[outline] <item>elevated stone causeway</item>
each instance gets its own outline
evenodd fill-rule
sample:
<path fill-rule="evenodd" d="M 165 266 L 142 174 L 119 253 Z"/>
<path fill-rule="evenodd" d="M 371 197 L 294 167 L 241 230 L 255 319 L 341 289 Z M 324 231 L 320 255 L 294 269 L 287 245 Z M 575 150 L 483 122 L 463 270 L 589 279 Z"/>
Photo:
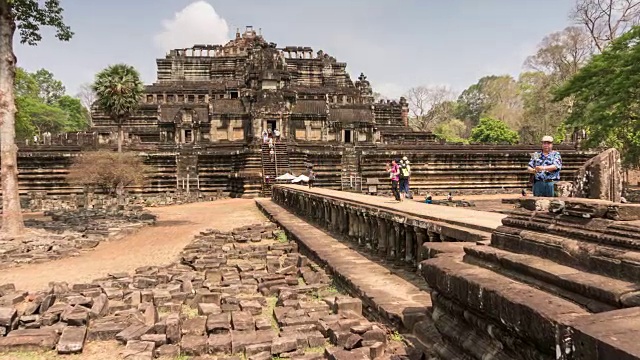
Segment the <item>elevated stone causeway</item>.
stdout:
<path fill-rule="evenodd" d="M 278 185 L 273 188 L 273 201 L 290 211 L 328 230 L 345 236 L 364 247 L 387 259 L 416 265 L 421 260 L 430 254 L 423 251 L 422 243 L 441 243 L 426 250 L 432 253 L 444 251 L 451 247 L 461 249 L 461 242 L 488 242 L 492 231 L 498 227 L 505 215 L 459 208 L 426 205 L 414 202 L 393 203 L 386 198 L 315 188 L 310 189 L 298 186 Z"/>

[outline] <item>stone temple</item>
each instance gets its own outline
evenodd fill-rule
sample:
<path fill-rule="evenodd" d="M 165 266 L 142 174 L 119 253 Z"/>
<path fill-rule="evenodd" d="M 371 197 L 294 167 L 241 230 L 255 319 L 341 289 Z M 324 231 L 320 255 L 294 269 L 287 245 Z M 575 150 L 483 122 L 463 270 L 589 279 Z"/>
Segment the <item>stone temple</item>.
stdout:
<path fill-rule="evenodd" d="M 338 190 L 367 191 L 367 183 L 381 181 L 378 191 L 389 191 L 384 165 L 392 158 L 407 156 L 412 162 L 412 188 L 419 193 L 514 191 L 527 187 L 528 175 L 523 169 L 537 146 L 471 145 L 449 144 L 439 141 L 432 133 L 412 131 L 408 124 L 408 105 L 406 99 L 374 101 L 372 86 L 363 73 L 353 80 L 347 71 L 347 64 L 319 50 L 297 46 L 280 47 L 268 41 L 250 26 L 243 33 L 237 32 L 234 39 L 223 45 L 195 45 L 191 48 L 171 50 L 164 58 L 157 59 L 157 80 L 147 87 L 138 110 L 123 126 L 125 150 L 138 153 L 152 169 L 145 186 L 129 191 L 148 196 L 182 193 L 212 196 L 252 197 L 269 194 L 274 178 L 285 173 L 302 174 L 312 164 L 317 175 L 316 186 Z M 26 198 L 49 198 L 53 195 L 57 200 L 83 195 L 83 189 L 68 183 L 66 179 L 67 170 L 73 159 L 84 151 L 116 147 L 117 125 L 95 107 L 92 112 L 93 128 L 86 133 L 69 133 L 44 138 L 39 144 L 27 143 L 19 144 L 19 177 L 21 193 Z M 595 154 L 579 152 L 572 143 L 555 145 L 563 154 L 565 179 L 571 180 L 573 172 Z M 267 129 L 280 131 L 281 139 L 275 146 L 274 159 L 270 159 L 268 146 L 262 143 L 261 134 Z"/>

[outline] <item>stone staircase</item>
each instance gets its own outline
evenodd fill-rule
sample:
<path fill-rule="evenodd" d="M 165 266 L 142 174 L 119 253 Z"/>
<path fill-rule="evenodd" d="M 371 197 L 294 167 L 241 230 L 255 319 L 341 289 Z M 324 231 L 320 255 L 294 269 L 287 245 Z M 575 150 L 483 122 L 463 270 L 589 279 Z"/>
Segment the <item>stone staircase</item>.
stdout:
<path fill-rule="evenodd" d="M 262 195 L 267 197 L 271 196 L 271 187 L 274 182 L 275 184 L 275 178 L 288 172 L 290 172 L 290 165 L 288 151 L 286 143 L 274 143 L 275 154 L 272 160 L 269 153 L 270 151 L 268 144 L 262 144 L 261 152 L 263 180 Z M 270 179 L 267 184 L 266 180 L 267 175 Z"/>
<path fill-rule="evenodd" d="M 198 192 L 200 187 L 198 165 L 198 155 L 190 151 L 182 151 L 176 155 L 177 183 L 177 190 L 190 193 L 191 192 Z"/>
<path fill-rule="evenodd" d="M 548 205 L 549 201 L 530 198 L 522 201 L 524 208 L 515 211 L 494 231 L 489 246 L 468 244 L 450 252 L 445 252 L 421 263 L 422 273 L 432 289 L 433 319 L 442 339 L 436 348 L 441 359 L 482 358 L 490 353 L 493 359 L 636 359 L 640 356 L 638 311 L 627 309 L 640 305 L 640 215 L 640 207 L 597 200 L 577 199 L 553 200 L 549 211 L 534 211 Z M 631 317 L 625 322 L 619 319 L 626 316 Z"/>
<path fill-rule="evenodd" d="M 344 147 L 341 164 L 341 191 L 349 191 L 362 192 L 362 178 L 358 169 L 358 160 L 356 151 L 354 146 L 350 145 Z"/>

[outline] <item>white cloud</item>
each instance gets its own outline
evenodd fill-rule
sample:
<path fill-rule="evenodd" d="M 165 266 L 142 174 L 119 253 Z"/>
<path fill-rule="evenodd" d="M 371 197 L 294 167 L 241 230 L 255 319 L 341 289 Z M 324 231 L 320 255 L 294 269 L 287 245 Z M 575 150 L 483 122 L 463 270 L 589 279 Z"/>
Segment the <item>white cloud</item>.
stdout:
<path fill-rule="evenodd" d="M 383 97 L 391 99 L 398 99 L 406 93 L 407 89 L 400 85 L 393 83 L 383 83 L 377 84 L 373 83 L 372 86 L 374 92 L 380 93 Z"/>
<path fill-rule="evenodd" d="M 213 6 L 205 1 L 200 0 L 190 4 L 183 9 L 176 13 L 172 19 L 167 19 L 162 21 L 163 31 L 158 34 L 154 37 L 155 44 L 164 51 L 179 48 L 188 48 L 196 44 L 225 44 L 229 39 L 229 27 L 226 20 L 217 13 Z"/>

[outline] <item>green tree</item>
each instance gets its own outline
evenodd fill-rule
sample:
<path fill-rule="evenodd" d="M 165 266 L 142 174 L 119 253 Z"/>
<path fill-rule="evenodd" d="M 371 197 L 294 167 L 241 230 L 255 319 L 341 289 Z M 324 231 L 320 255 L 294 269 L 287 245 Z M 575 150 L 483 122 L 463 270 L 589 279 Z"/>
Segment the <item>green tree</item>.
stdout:
<path fill-rule="evenodd" d="M 449 143 L 466 143 L 469 141 L 463 137 L 466 132 L 466 126 L 462 120 L 456 119 L 449 119 L 451 120 L 444 121 L 438 124 L 433 131 L 435 135 L 439 138 L 444 140 Z"/>
<path fill-rule="evenodd" d="M 479 124 L 471 130 L 470 141 L 475 142 L 491 144 L 498 144 L 502 143 L 511 144 L 516 144 L 519 140 L 518 133 L 515 131 L 509 128 L 505 122 L 494 118 L 485 117 L 480 119 Z"/>
<path fill-rule="evenodd" d="M 17 147 L 15 143 L 16 129 L 16 108 L 14 90 L 16 71 L 16 59 L 13 49 L 13 42 L 16 29 L 18 29 L 21 42 L 31 45 L 36 45 L 42 38 L 40 31 L 41 26 L 50 26 L 55 29 L 57 38 L 63 41 L 68 41 L 73 35 L 69 27 L 64 24 L 59 0 L 45 0 L 42 6 L 38 0 L 0 0 L 0 162 L 3 211 L 2 231 L 9 236 L 17 236 L 24 230 L 24 226 L 19 199 L 17 161 Z"/>
<path fill-rule="evenodd" d="M 63 126 L 63 131 L 70 132 L 82 131 L 86 130 L 89 125 L 90 119 L 89 111 L 83 105 L 80 99 L 72 97 L 68 95 L 62 95 L 56 102 L 56 106 L 60 109 L 65 112 L 66 117 Z"/>
<path fill-rule="evenodd" d="M 38 98 L 26 97 L 17 97 L 16 100 L 17 111 L 16 116 L 18 123 L 28 123 L 40 138 L 44 132 L 56 133 L 60 132 L 65 128 L 65 124 L 68 116 L 63 110 L 55 106 L 41 102 Z"/>
<path fill-rule="evenodd" d="M 124 123 L 133 113 L 137 108 L 144 89 L 143 85 L 138 72 L 134 67 L 124 64 L 117 64 L 108 67 L 97 74 L 93 87 L 96 94 L 97 101 L 97 105 L 117 123 L 118 131 L 118 152 L 122 152 L 123 131 L 122 127 Z"/>
<path fill-rule="evenodd" d="M 62 82 L 54 78 L 54 75 L 46 69 L 41 69 L 32 74 L 32 76 L 38 85 L 39 89 L 38 97 L 45 103 L 51 105 L 58 101 L 65 93 L 66 90 Z"/>
<path fill-rule="evenodd" d="M 574 97 L 574 105 L 566 124 L 582 128 L 588 132 L 588 138 L 584 144 L 588 147 L 608 146 L 618 148 L 623 157 L 624 162 L 629 165 L 640 165 L 640 26 L 635 26 L 628 32 L 612 41 L 601 54 L 596 55 L 572 78 L 556 92 L 555 101 L 561 101 L 570 97 Z"/>

